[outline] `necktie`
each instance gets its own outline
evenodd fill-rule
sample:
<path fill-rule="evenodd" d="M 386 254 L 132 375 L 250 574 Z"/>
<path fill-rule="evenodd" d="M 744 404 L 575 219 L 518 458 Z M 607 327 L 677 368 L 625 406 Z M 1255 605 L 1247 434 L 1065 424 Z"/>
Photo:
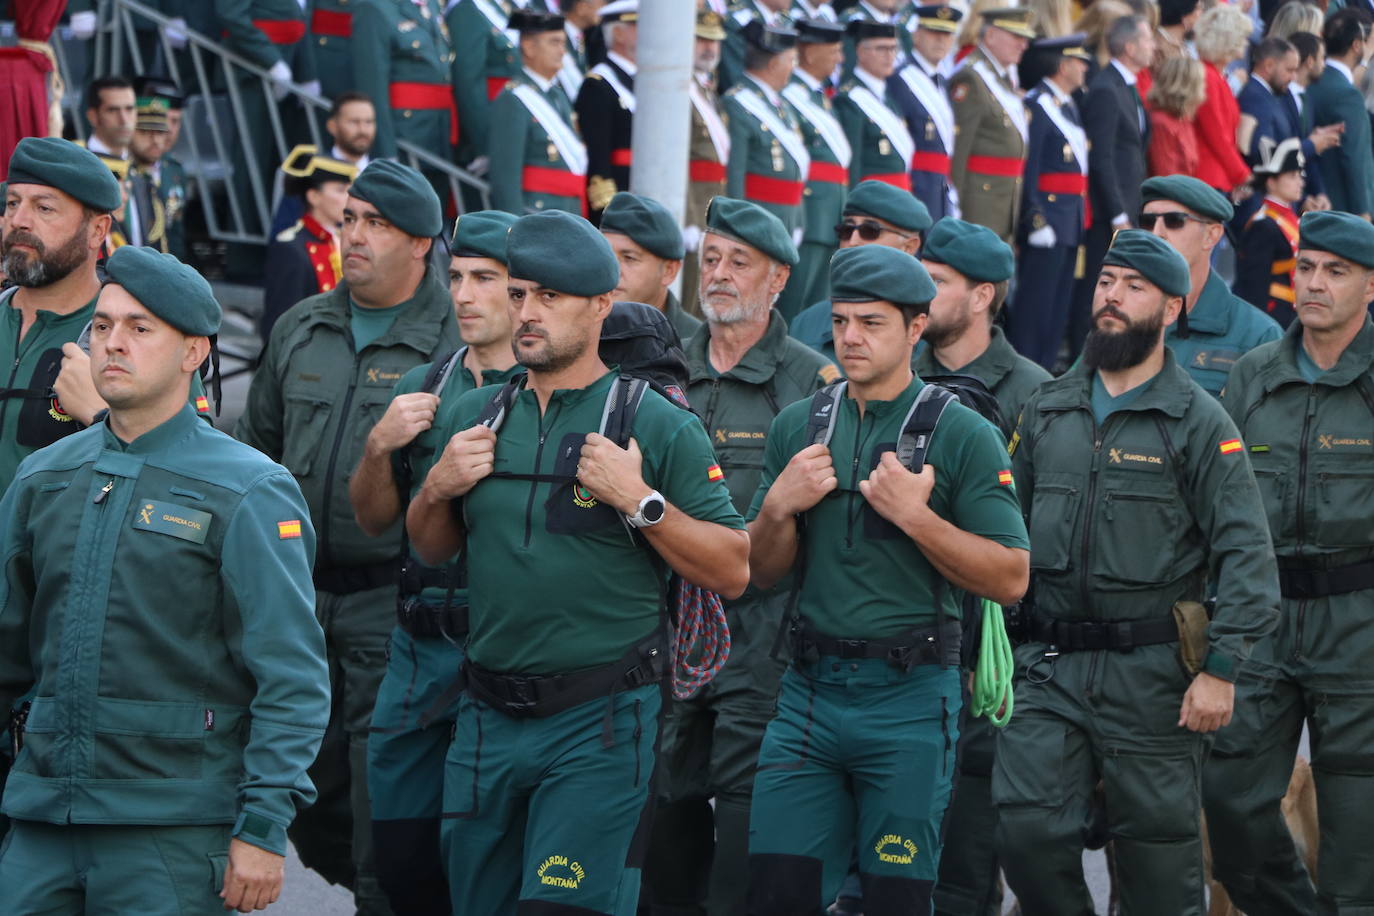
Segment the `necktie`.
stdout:
<path fill-rule="evenodd" d="M 1070 98 L 1064 102 L 1061 106 L 1068 120 L 1073 124 L 1080 127 L 1082 126 L 1078 110 L 1074 101 Z"/>

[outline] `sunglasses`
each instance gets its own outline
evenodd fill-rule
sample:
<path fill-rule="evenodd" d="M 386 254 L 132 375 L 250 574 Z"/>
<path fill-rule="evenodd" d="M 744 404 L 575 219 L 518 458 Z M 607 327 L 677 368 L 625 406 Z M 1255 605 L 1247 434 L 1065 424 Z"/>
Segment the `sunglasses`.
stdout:
<path fill-rule="evenodd" d="M 891 232 L 903 238 L 911 238 L 910 234 L 885 227 L 873 220 L 864 220 L 858 223 L 847 220 L 838 224 L 833 228 L 839 241 L 848 241 L 856 231 L 862 240 L 871 242 L 876 240 L 884 232 Z"/>
<path fill-rule="evenodd" d="M 1207 224 L 1213 221 L 1200 218 L 1181 211 L 1172 211 L 1163 213 L 1141 213 L 1138 219 L 1139 226 L 1146 231 L 1153 231 L 1157 220 L 1162 219 L 1166 228 L 1172 231 L 1180 230 L 1190 221 Z"/>

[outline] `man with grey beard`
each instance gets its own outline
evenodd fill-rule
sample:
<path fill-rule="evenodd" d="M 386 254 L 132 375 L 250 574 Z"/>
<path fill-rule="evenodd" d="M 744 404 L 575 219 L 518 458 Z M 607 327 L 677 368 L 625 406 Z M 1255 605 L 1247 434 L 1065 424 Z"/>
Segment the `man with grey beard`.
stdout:
<path fill-rule="evenodd" d="M 748 881 L 748 823 L 755 763 L 786 660 L 772 656 L 788 593 L 786 587 L 765 592 L 751 587 L 738 599 L 724 603 L 732 637 L 730 662 L 708 686 L 688 700 L 672 702 L 665 722 L 662 747 L 665 770 L 662 803 L 655 820 L 643 895 L 658 911 L 678 912 L 700 907 L 713 914 L 744 914 Z M 707 210 L 700 259 L 700 297 L 706 322 L 684 344 L 690 375 L 688 399 L 702 417 L 736 509 L 743 513 L 757 488 L 768 428 L 780 409 L 840 377 L 838 369 L 823 356 L 788 335 L 785 319 L 773 307 L 799 255 L 782 221 L 762 207 L 742 200 L 716 197 Z"/>

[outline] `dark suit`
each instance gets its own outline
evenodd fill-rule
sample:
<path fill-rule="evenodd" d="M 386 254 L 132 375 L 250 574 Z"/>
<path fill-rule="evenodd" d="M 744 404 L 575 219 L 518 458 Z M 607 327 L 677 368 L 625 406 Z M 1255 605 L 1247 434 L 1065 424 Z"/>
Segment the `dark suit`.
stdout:
<path fill-rule="evenodd" d="M 916 149 L 910 173 L 911 191 L 927 208 L 933 220 L 937 221 L 947 215 L 951 149 L 946 149 L 934 120 L 899 70 L 886 80 L 889 96 L 905 119 Z M 937 74 L 933 77 L 938 90 L 944 92 L 945 78 Z M 918 62 L 906 66 L 913 68 L 922 67 Z"/>
<path fill-rule="evenodd" d="M 1371 128 L 1361 92 L 1352 85 L 1347 77 L 1329 63 L 1320 76 L 1307 90 L 1306 98 L 1313 126 L 1320 126 L 1339 122 L 1345 124 L 1345 132 L 1339 145 L 1325 151 L 1317 160 L 1333 208 L 1357 214 L 1374 213 L 1374 157 L 1371 153 Z"/>
<path fill-rule="evenodd" d="M 1303 136 L 1300 118 L 1291 95 L 1285 90 L 1281 97 L 1273 92 L 1269 85 L 1252 75 L 1247 81 L 1237 99 L 1242 115 L 1252 117 L 1256 123 L 1247 149 L 1243 151 L 1248 163 L 1253 167 L 1261 164 L 1277 145 L 1289 138 Z M 1306 191 L 1309 196 L 1324 193 L 1319 168 L 1310 168 L 1307 176 Z M 1316 155 L 1314 144 L 1304 136 L 1302 140 L 1301 150 L 1307 162 L 1314 163 Z M 1258 208 L 1258 203 L 1249 208 L 1243 226 Z"/>
<path fill-rule="evenodd" d="M 1071 355 L 1077 355 L 1090 328 L 1092 296 L 1097 275 L 1113 234 L 1112 220 L 1123 213 L 1134 223 L 1141 208 L 1141 185 L 1145 177 L 1149 127 L 1140 98 L 1134 86 L 1127 84 L 1114 64 L 1109 63 L 1094 76 L 1089 86 L 1082 114 L 1090 145 L 1089 164 L 1090 202 L 1094 225 L 1086 232 L 1084 274 L 1076 287 L 1069 331 Z"/>
<path fill-rule="evenodd" d="M 1008 315 L 1007 336 L 1018 353 L 1048 369 L 1053 368 L 1066 327 L 1073 293 L 1076 253 L 1084 234 L 1085 198 L 1072 190 L 1084 181 L 1082 166 L 1066 134 L 1046 110 L 1042 99 L 1060 113 L 1070 127 L 1082 124 L 1077 107 L 1071 98 L 1061 106 L 1053 92 L 1043 81 L 1026 96 L 1026 106 L 1030 116 L 1020 224 L 1017 233 L 1020 255 L 1018 260 L 1016 294 Z M 1047 226 L 1053 229 L 1056 243 L 1050 247 L 1038 247 L 1027 244 L 1027 236 Z"/>

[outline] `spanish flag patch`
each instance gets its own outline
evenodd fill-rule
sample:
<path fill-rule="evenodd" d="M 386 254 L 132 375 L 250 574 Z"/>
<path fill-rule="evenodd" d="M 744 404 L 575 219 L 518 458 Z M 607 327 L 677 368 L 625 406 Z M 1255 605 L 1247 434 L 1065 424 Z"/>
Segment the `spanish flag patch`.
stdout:
<path fill-rule="evenodd" d="M 299 519 L 291 519 L 293 520 L 280 521 L 277 523 L 278 527 L 279 539 L 291 539 L 300 538 L 302 533 L 301 528 L 301 523 Z"/>
<path fill-rule="evenodd" d="M 209 406 L 208 399 L 204 395 L 200 396 L 197 396 L 195 403 L 196 410 L 199 412 L 209 412 Z"/>
<path fill-rule="evenodd" d="M 722 480 L 724 476 L 723 472 L 718 464 L 708 467 L 707 472 L 708 480 L 715 481 Z"/>
<path fill-rule="evenodd" d="M 1013 483 L 1013 476 L 1011 470 L 1002 470 L 998 472 L 997 480 L 999 484 L 1005 486 L 1011 486 Z"/>
<path fill-rule="evenodd" d="M 1219 450 L 1221 454 L 1227 454 L 1242 451 L 1242 442 L 1238 439 L 1232 439 L 1230 440 L 1222 441 L 1219 446 Z"/>

